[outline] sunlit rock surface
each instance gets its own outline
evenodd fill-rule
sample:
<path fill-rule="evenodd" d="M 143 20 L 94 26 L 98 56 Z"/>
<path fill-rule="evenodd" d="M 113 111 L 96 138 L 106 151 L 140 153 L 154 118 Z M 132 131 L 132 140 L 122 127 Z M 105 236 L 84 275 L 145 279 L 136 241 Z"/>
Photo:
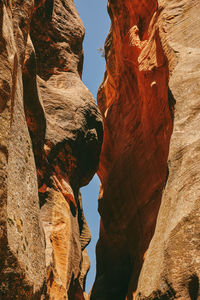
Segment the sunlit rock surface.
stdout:
<path fill-rule="evenodd" d="M 177 63 L 170 77 L 169 86 L 176 100 L 174 123 L 174 128 L 170 144 L 170 149 L 168 162 L 169 168 L 169 176 L 166 187 L 163 193 L 162 202 L 157 222 L 155 233 L 146 256 L 140 277 L 138 286 L 136 299 L 180 299 L 199 299 L 200 295 L 199 285 L 200 271 L 199 239 L 200 225 L 200 148 L 200 59 L 200 21 L 199 17 L 200 11 L 200 5 L 199 1 L 167 1 L 163 4 L 159 2 L 159 6 L 164 5 L 161 22 L 166 34 L 167 41 L 177 56 Z"/>
<path fill-rule="evenodd" d="M 148 299 L 197 299 L 199 294 L 199 163 L 199 120 L 199 39 L 199 10 L 200 6 L 198 1 L 154 1 L 142 0 L 124 1 L 120 0 L 114 1 L 109 0 L 108 11 L 111 18 L 111 28 L 105 44 L 106 70 L 104 79 L 98 94 L 98 104 L 103 115 L 104 127 L 104 138 L 98 173 L 102 183 L 99 199 L 99 210 L 101 217 L 100 237 L 97 246 L 97 273 L 90 299 Z M 154 237 L 150 245 L 149 244 L 153 236 L 160 204 L 161 206 Z"/>
<path fill-rule="evenodd" d="M 1 199 L 0 204 L 0 299 L 54 299 L 58 300 L 69 299 L 87 299 L 84 291 L 85 277 L 89 268 L 89 262 L 86 247 L 90 240 L 90 232 L 84 217 L 79 188 L 89 182 L 97 169 L 103 134 L 100 114 L 90 93 L 81 80 L 82 65 L 83 59 L 82 44 L 84 33 L 84 28 L 74 5 L 73 1 L 51 0 L 42 1 L 22 0 L 3 1 L 0 4 L 0 162 Z"/>

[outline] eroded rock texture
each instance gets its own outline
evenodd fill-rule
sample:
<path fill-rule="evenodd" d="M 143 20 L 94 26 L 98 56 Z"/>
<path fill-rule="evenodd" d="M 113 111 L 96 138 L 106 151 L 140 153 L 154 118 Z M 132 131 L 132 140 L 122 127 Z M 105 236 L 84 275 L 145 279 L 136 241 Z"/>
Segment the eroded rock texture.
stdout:
<path fill-rule="evenodd" d="M 111 28 L 105 44 L 105 54 L 107 63 L 105 77 L 98 94 L 98 103 L 103 116 L 105 131 L 99 169 L 99 174 L 102 184 L 99 200 L 99 210 L 101 217 L 100 237 L 97 246 L 97 275 L 91 294 L 91 299 L 134 299 L 135 295 L 137 299 L 197 299 L 199 291 L 199 155 L 199 9 L 199 1 L 158 1 L 138 0 L 131 1 L 109 1 L 108 9 L 111 20 Z M 146 252 L 154 232 L 161 199 L 162 203 L 155 234 L 147 253 Z M 143 264 L 143 266 L 137 290 L 138 278 Z M 175 98 L 177 103 L 174 117 Z M 176 118 L 173 130 L 173 118 Z M 168 159 L 169 171 L 167 166 Z"/>
<path fill-rule="evenodd" d="M 155 233 L 149 248 L 140 277 L 138 286 L 136 299 L 199 299 L 200 295 L 199 283 L 200 277 L 200 241 L 199 237 L 200 227 L 200 163 L 200 157 L 199 153 L 200 147 L 200 67 L 199 63 L 200 59 L 200 21 L 199 17 L 200 11 L 200 5 L 199 1 L 165 1 L 167 2 L 158 4 L 164 8 L 162 13 L 161 24 L 166 33 L 167 42 L 177 55 L 177 63 L 170 78 L 169 85 L 172 92 L 176 100 L 176 104 L 173 133 L 171 138 L 168 164 L 169 166 L 169 176 L 166 187 L 163 194 L 161 207 L 159 213 Z"/>
<path fill-rule="evenodd" d="M 89 266 L 89 262 L 86 247 L 90 240 L 90 232 L 84 217 L 79 188 L 89 182 L 97 168 L 102 140 L 102 128 L 101 117 L 92 96 L 81 80 L 82 64 L 83 60 L 82 43 L 84 32 L 83 26 L 72 0 L 49 0 L 43 1 L 35 0 L 14 0 L 10 1 L 2 0 L 0 4 L 0 122 L 1 126 L 0 135 L 0 178 L 1 182 L 0 199 L 0 299 L 87 299 L 84 291 L 85 279 Z"/>

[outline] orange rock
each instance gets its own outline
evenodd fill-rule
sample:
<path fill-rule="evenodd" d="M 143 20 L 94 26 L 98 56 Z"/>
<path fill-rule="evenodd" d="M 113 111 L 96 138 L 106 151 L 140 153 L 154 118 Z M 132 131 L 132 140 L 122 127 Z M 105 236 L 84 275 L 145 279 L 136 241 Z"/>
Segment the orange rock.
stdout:
<path fill-rule="evenodd" d="M 166 186 L 163 192 L 161 205 L 156 225 L 155 233 L 151 242 L 143 265 L 138 284 L 136 299 L 199 299 L 200 295 L 199 288 L 200 269 L 199 250 L 199 243 L 200 217 L 199 213 L 200 185 L 199 177 L 200 171 L 200 157 L 199 153 L 200 141 L 199 77 L 200 71 L 199 65 L 200 53 L 200 36 L 199 32 L 200 24 L 199 16 L 200 10 L 200 4 L 198 0 L 193 1 L 187 0 L 179 2 L 173 0 L 171 1 L 159 2 L 160 7 L 162 4 L 162 13 L 159 26 L 170 46 L 175 52 L 177 56 L 175 61 L 168 50 L 166 53 L 170 68 L 170 76 L 169 85 L 171 92 L 176 99 L 176 103 L 174 117 L 174 127 L 170 143 L 170 148 L 168 161 L 169 169 L 169 175 Z"/>
<path fill-rule="evenodd" d="M 169 105 L 168 93 L 168 81 L 169 75 L 168 62 L 165 52 L 163 38 L 158 26 L 161 11 L 157 5 L 157 1 L 143 1 L 108 1 L 108 9 L 111 19 L 111 29 L 105 44 L 106 68 L 105 78 L 98 92 L 98 103 L 103 116 L 104 126 L 104 138 L 98 173 L 102 184 L 99 200 L 99 210 L 101 217 L 101 227 L 100 238 L 97 245 L 97 275 L 90 299 L 125 299 L 126 296 L 131 298 L 136 289 L 139 273 L 142 266 L 144 254 L 153 235 L 161 198 L 167 175 L 167 161 L 169 149 L 169 145 L 173 124 L 172 104 Z"/>
<path fill-rule="evenodd" d="M 105 44 L 106 68 L 105 77 L 98 94 L 98 103 L 104 118 L 104 139 L 98 174 L 101 179 L 102 185 L 99 197 L 99 211 L 101 215 L 100 236 L 97 246 L 97 274 L 90 299 L 139 299 L 143 300 L 170 299 L 199 299 L 200 262 L 199 257 L 199 201 L 200 197 L 199 178 L 199 131 L 199 61 L 200 55 L 199 40 L 199 19 L 200 5 L 198 0 L 169 1 L 109 0 L 108 9 L 111 19 L 111 28 Z"/>

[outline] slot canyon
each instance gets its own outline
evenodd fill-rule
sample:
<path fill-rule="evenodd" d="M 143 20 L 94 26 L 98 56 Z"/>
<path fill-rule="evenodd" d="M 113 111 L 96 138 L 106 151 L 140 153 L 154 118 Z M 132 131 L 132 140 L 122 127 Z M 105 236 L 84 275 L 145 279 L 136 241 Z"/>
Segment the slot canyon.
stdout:
<path fill-rule="evenodd" d="M 96 103 L 91 93 L 82 81 L 84 27 L 73 0 L 0 0 L 0 300 L 135 300 L 200 299 L 200 108 L 200 0 L 108 0 L 107 8 L 111 23 L 104 50 L 106 65 L 104 78 L 99 88 Z M 91 235 L 84 213 L 80 188 L 87 185 L 97 172 L 101 182 L 98 200 L 98 210 L 101 217 L 99 239 L 96 246 L 96 277 L 89 294 L 84 290 L 90 263 L 87 250 Z"/>

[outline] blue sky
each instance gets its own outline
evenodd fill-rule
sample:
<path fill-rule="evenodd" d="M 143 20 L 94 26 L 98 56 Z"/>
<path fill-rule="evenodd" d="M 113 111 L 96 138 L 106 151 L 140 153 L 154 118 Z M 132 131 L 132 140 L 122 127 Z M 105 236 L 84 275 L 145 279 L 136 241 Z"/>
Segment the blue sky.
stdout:
<path fill-rule="evenodd" d="M 107 12 L 107 0 L 73 0 L 76 6 L 85 27 L 86 32 L 83 47 L 84 45 L 84 63 L 82 80 L 91 92 L 96 100 L 97 91 L 103 79 L 105 68 L 105 61 L 97 49 L 101 48 L 103 46 L 110 27 L 110 21 Z M 99 188 L 99 180 L 96 174 L 88 186 L 81 189 L 83 201 L 83 206 L 85 215 L 92 234 L 92 240 L 87 249 L 90 257 L 91 267 L 87 277 L 86 288 L 86 293 L 90 290 L 94 281 L 96 272 L 95 246 L 99 235 L 99 225 L 100 219 L 97 211 Z"/>

